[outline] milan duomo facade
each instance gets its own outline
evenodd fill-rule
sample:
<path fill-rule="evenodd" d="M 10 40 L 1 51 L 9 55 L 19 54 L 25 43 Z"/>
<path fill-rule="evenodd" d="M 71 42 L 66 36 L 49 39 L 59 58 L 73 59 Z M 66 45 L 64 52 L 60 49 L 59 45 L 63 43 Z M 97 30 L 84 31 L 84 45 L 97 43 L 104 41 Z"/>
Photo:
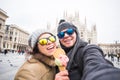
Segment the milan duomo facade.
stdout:
<path fill-rule="evenodd" d="M 68 22 L 72 23 L 77 27 L 78 27 L 80 35 L 80 38 L 85 41 L 86 41 L 90 44 L 97 44 L 97 36 L 96 25 L 91 26 L 91 30 L 88 30 L 88 28 L 86 22 L 86 17 L 84 23 L 81 23 L 79 18 L 79 14 L 77 11 L 74 16 L 66 14 L 68 13 L 66 12 L 64 12 L 63 19 L 64 19 Z M 60 20 L 57 20 L 56 23 L 56 27 L 58 27 L 58 24 Z M 56 32 L 55 30 L 57 30 L 56 28 L 53 32 L 57 33 Z"/>

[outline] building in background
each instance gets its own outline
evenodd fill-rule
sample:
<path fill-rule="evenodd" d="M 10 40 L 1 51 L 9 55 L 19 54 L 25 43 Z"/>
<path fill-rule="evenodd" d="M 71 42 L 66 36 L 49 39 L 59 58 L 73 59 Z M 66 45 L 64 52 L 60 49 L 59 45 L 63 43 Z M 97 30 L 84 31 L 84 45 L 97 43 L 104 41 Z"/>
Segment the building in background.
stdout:
<path fill-rule="evenodd" d="M 101 43 L 97 44 L 103 49 L 104 53 L 105 54 L 109 55 L 110 54 L 114 54 L 115 55 L 119 54 L 120 56 L 120 43 L 119 43 L 116 41 L 115 43 L 111 43 L 107 44 L 103 43 L 99 44 Z"/>
<path fill-rule="evenodd" d="M 28 46 L 28 38 L 29 34 L 26 30 L 25 32 L 24 30 L 19 28 L 19 26 L 11 24 L 12 25 L 6 25 L 6 27 L 4 37 L 3 45 L 3 49 L 6 49 L 10 51 L 23 51 L 27 50 Z"/>
<path fill-rule="evenodd" d="M 29 49 L 28 44 L 28 39 L 29 33 L 26 31 L 20 28 L 19 26 L 11 24 L 12 25 L 6 25 L 6 23 L 5 23 L 7 18 L 8 18 L 7 14 L 4 10 L 0 9 L 0 52 L 3 52 L 4 50 L 11 51 L 24 51 Z"/>
<path fill-rule="evenodd" d="M 63 19 L 74 24 L 75 24 L 76 27 L 78 27 L 80 33 L 80 37 L 81 39 L 86 41 L 90 44 L 96 44 L 102 48 L 104 52 L 104 54 L 109 54 L 107 53 L 112 54 L 110 53 L 116 54 L 120 54 L 120 43 L 114 43 L 110 44 L 112 43 L 106 43 L 108 44 L 104 43 L 97 43 L 97 32 L 96 25 L 95 23 L 92 27 L 91 25 L 91 30 L 88 30 L 88 27 L 86 21 L 86 16 L 85 19 L 84 23 L 81 23 L 79 17 L 79 13 L 77 12 L 75 12 L 74 16 L 72 15 L 68 15 L 67 11 L 66 13 L 65 11 L 63 16 L 62 20 Z M 52 31 L 56 36 L 57 32 L 57 28 L 60 20 L 57 19 L 56 21 L 56 25 L 55 29 L 52 30 Z M 47 25 L 47 27 L 50 31 L 51 27 L 50 29 L 50 25 L 51 24 Z"/>
<path fill-rule="evenodd" d="M 7 18 L 8 18 L 7 14 L 4 10 L 0 9 L 0 51 L 2 51 L 3 45 L 3 41 L 5 30 L 5 23 Z"/>
<path fill-rule="evenodd" d="M 69 15 L 69 14 L 67 14 L 67 12 L 64 12 L 63 18 L 62 19 L 64 19 L 65 21 L 73 23 L 75 26 L 78 27 L 80 33 L 80 37 L 83 40 L 89 43 L 89 44 L 97 44 L 97 30 L 96 30 L 96 24 L 92 26 L 91 26 L 91 30 L 89 30 L 87 24 L 86 24 L 86 17 L 84 23 L 81 23 L 79 18 L 79 12 L 75 12 L 75 15 L 73 16 L 73 15 Z M 54 32 L 54 34 L 57 34 L 57 27 L 60 20 L 56 20 L 56 26 L 55 29 L 54 28 L 52 32 Z M 50 24 L 49 25 L 50 25 Z M 50 26 L 49 26 L 50 27 Z M 50 28 L 49 29 L 50 29 Z"/>
<path fill-rule="evenodd" d="M 19 26 L 11 24 L 12 25 L 6 25 L 5 23 L 7 18 L 8 18 L 7 14 L 4 10 L 0 9 L 0 52 L 6 49 L 10 51 L 20 51 L 29 50 L 30 48 L 28 46 L 28 39 L 29 33 L 26 31 L 20 28 Z M 112 44 L 106 43 L 108 44 L 102 43 L 97 43 L 97 32 L 96 25 L 95 23 L 92 27 L 91 25 L 91 30 L 89 30 L 87 25 L 86 20 L 87 20 L 85 16 L 85 20 L 84 23 L 81 23 L 79 16 L 79 12 L 75 12 L 74 15 L 70 15 L 66 12 L 64 12 L 62 20 L 63 19 L 64 19 L 69 22 L 73 23 L 76 27 L 78 27 L 80 34 L 80 38 L 85 41 L 86 41 L 90 44 L 96 44 L 100 46 L 103 50 L 105 54 L 111 53 L 116 54 L 120 54 L 120 43 L 116 42 Z M 56 36 L 57 34 L 57 28 L 60 20 L 57 19 L 56 22 L 55 28 L 53 29 L 51 29 L 51 24 L 47 24 L 47 29 L 52 31 Z M 58 44 L 59 46 L 59 43 Z"/>

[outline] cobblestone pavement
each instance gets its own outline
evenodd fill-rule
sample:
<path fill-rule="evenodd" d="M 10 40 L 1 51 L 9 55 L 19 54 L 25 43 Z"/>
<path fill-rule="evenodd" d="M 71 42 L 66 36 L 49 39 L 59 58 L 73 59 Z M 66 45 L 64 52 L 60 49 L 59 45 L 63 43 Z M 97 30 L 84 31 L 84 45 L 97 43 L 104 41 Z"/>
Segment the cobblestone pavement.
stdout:
<path fill-rule="evenodd" d="M 0 54 L 0 80 L 14 80 L 14 77 L 16 73 L 20 66 L 24 63 L 25 59 L 25 55 L 20 55 L 17 53 L 9 53 L 6 55 L 5 55 L 1 53 Z M 114 61 L 111 62 L 115 65 L 113 66 L 120 68 L 120 62 L 117 62 L 117 58 L 115 56 Z M 106 60 L 107 59 L 111 61 L 111 58 L 106 56 Z"/>
<path fill-rule="evenodd" d="M 6 55 L 5 55 L 1 53 L 0 54 L 0 80 L 14 80 L 14 77 L 19 67 L 23 64 L 25 60 L 25 56 L 24 55 L 20 55 L 16 53 L 9 53 Z"/>

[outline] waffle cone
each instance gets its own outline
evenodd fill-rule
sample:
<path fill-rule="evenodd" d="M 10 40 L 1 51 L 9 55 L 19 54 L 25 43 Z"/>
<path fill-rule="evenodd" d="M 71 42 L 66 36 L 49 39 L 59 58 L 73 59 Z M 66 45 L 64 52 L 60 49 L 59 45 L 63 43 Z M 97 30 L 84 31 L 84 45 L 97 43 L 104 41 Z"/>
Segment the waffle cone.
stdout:
<path fill-rule="evenodd" d="M 64 66 L 58 66 L 59 70 L 62 71 L 66 70 L 66 67 Z"/>
<path fill-rule="evenodd" d="M 60 54 L 66 55 L 63 49 L 59 48 L 57 48 L 53 55 L 55 57 L 53 58 L 58 58 Z M 62 71 L 66 70 L 66 67 L 64 66 L 58 66 L 59 70 Z"/>

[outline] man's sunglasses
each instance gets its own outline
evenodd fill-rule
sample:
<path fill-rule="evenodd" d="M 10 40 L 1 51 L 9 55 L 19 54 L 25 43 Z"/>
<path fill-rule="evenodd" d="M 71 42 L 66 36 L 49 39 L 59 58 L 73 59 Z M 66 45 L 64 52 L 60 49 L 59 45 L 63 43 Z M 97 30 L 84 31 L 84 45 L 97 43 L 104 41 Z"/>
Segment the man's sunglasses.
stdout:
<path fill-rule="evenodd" d="M 55 42 L 56 41 L 56 37 L 55 36 L 51 36 L 47 38 L 38 39 L 40 40 L 38 41 L 40 45 L 47 45 L 48 41 L 48 40 L 52 42 Z"/>
<path fill-rule="evenodd" d="M 72 35 L 73 34 L 75 30 L 71 28 L 67 29 L 67 30 L 63 32 L 59 32 L 57 35 L 59 39 L 65 38 L 64 37 L 66 32 L 68 35 Z"/>

